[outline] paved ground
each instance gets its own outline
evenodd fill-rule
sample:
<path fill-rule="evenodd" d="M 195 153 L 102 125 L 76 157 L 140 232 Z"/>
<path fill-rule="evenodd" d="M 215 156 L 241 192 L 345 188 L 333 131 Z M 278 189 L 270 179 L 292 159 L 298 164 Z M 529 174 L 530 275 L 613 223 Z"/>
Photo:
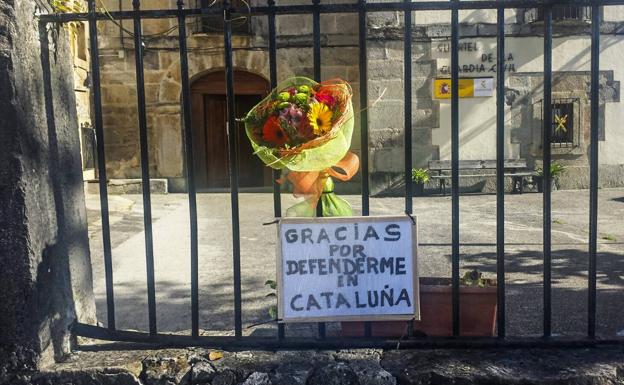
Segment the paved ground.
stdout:
<path fill-rule="evenodd" d="M 509 335 L 540 335 L 542 322 L 542 195 L 535 193 L 506 196 L 507 326 Z M 588 191 L 555 191 L 553 198 L 553 332 L 562 335 L 580 335 L 586 332 L 587 281 Z M 190 329 L 190 279 L 188 205 L 185 194 L 152 195 L 158 327 L 160 331 L 181 331 Z M 200 327 L 208 333 L 229 334 L 233 327 L 230 201 L 228 194 L 199 194 L 198 200 L 200 255 Z M 147 311 L 143 222 L 141 195 L 111 196 L 111 219 L 117 327 L 147 331 Z M 267 309 L 270 304 L 264 282 L 275 277 L 275 226 L 261 226 L 272 219 L 272 194 L 240 194 L 243 295 L 243 322 L 245 327 L 268 319 Z M 603 336 L 624 335 L 624 259 L 624 189 L 600 190 L 598 285 L 598 333 Z M 461 271 L 477 267 L 491 277 L 495 277 L 496 241 L 496 198 L 492 195 L 467 195 L 461 197 Z M 419 217 L 420 254 L 419 269 L 422 276 L 450 276 L 451 203 L 449 197 L 432 196 L 414 199 L 414 211 Z M 105 294 L 98 195 L 88 195 L 87 200 L 95 288 L 99 320 L 106 325 Z M 396 198 L 373 198 L 371 202 L 371 215 L 402 213 L 404 200 Z M 274 324 L 245 329 L 245 333 L 273 333 Z M 357 212 L 360 208 L 360 196 L 346 196 Z M 285 208 L 295 201 L 291 196 L 284 194 L 281 199 Z M 301 334 L 301 329 L 287 328 L 287 334 Z"/>

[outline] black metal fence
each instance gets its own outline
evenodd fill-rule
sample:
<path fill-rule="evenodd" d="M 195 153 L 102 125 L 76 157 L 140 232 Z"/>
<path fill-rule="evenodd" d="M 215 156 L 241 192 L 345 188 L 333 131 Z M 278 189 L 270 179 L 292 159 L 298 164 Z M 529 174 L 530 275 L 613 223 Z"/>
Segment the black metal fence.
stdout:
<path fill-rule="evenodd" d="M 232 15 L 236 13 L 268 17 L 270 81 L 273 88 L 277 83 L 276 15 L 288 14 L 313 15 L 313 75 L 318 82 L 322 71 L 320 15 L 325 13 L 350 13 L 359 16 L 360 105 L 367 106 L 367 13 L 397 11 L 404 14 L 404 36 L 412 36 L 412 13 L 426 10 L 451 10 L 452 320 L 453 321 L 453 338 L 407 338 L 400 343 L 402 346 L 582 345 L 621 342 L 619 340 L 596 340 L 596 252 L 597 252 L 597 208 L 598 208 L 599 59 L 600 59 L 600 6 L 624 4 L 624 0 L 447 0 L 447 1 L 411 1 L 376 3 L 360 0 L 353 4 L 322 4 L 321 0 L 311 0 L 309 5 L 276 5 L 274 0 L 268 0 L 266 6 L 232 7 L 229 0 L 223 0 L 222 5 L 210 8 L 184 9 L 184 1 L 177 1 L 177 10 L 141 10 L 139 0 L 133 1 L 134 10 L 105 13 L 96 12 L 96 0 L 89 0 L 88 13 L 42 15 L 39 21 L 44 32 L 48 23 L 88 21 L 104 251 L 108 323 L 107 328 L 77 323 L 72 332 L 80 336 L 112 341 L 151 342 L 166 345 L 260 346 L 269 347 L 397 347 L 397 341 L 372 338 L 370 323 L 365 327 L 366 337 L 325 339 L 325 324 L 318 324 L 318 338 L 286 338 L 283 324 L 279 325 L 275 338 L 242 336 L 237 135 L 228 135 L 233 238 L 234 336 L 199 336 L 198 227 L 197 226 L 196 190 L 194 184 L 186 18 L 199 16 L 222 16 L 228 127 L 235 127 L 233 61 L 232 60 Z M 551 106 L 553 8 L 562 5 L 591 7 L 591 144 L 590 144 L 590 210 L 589 213 L 587 338 L 565 339 L 551 336 L 551 146 L 543 146 L 543 338 L 511 339 L 506 336 L 506 308 L 505 309 L 504 100 L 505 21 L 504 10 L 512 8 L 538 8 L 543 16 L 544 106 Z M 458 96 L 459 63 L 459 10 L 494 9 L 497 11 L 497 338 L 469 338 L 460 336 L 459 96 Z M 181 62 L 183 133 L 190 210 L 191 307 L 192 307 L 191 335 L 158 334 L 154 283 L 154 254 L 149 186 L 149 159 L 142 47 L 142 19 L 178 18 L 180 63 Z M 111 18 L 133 20 L 145 231 L 149 333 L 116 329 L 105 152 L 104 147 L 97 21 Z M 411 39 L 404 39 L 405 165 L 405 213 L 412 214 Z M 361 149 L 362 153 L 362 215 L 369 215 L 369 154 L 367 110 L 360 111 Z M 552 143 L 552 108 L 544 108 L 543 143 Z M 279 185 L 274 184 L 274 217 L 282 217 Z M 42 48 L 47 51 L 47 33 L 42 33 Z M 280 177 L 279 171 L 274 171 L 274 180 Z M 49 79 L 49 68 L 44 68 Z"/>

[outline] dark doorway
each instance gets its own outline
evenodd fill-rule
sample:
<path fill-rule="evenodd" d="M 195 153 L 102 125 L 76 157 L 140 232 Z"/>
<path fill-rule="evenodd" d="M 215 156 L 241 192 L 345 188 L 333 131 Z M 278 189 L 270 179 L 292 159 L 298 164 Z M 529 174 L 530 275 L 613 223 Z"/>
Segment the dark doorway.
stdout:
<path fill-rule="evenodd" d="M 194 150 L 196 185 L 199 190 L 217 190 L 229 187 L 229 167 L 228 146 L 226 125 L 227 117 L 227 107 L 225 93 L 225 81 L 223 72 L 216 72 L 205 75 L 192 84 L 192 122 L 194 138 L 193 144 Z M 237 135 L 237 148 L 239 171 L 239 187 L 248 188 L 257 188 L 271 185 L 271 174 L 269 169 L 255 156 L 245 132 L 243 124 L 237 123 L 236 127 L 232 132 Z M 235 117 L 242 117 L 269 92 L 268 82 L 259 76 L 247 72 L 235 71 Z"/>

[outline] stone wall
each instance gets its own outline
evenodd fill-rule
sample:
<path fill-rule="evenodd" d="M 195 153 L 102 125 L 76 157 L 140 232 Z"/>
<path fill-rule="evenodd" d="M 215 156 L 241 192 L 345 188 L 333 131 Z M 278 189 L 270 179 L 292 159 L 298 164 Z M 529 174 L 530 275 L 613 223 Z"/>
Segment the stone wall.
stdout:
<path fill-rule="evenodd" d="M 553 143 L 551 150 L 553 161 L 566 167 L 567 171 L 558 181 L 558 187 L 565 189 L 589 189 L 589 168 L 590 122 L 591 114 L 590 91 L 588 86 L 591 82 L 589 72 L 553 72 L 552 97 L 554 101 L 561 100 L 571 102 L 574 106 L 574 114 L 569 118 L 572 122 L 568 128 L 572 130 L 574 138 L 571 145 L 559 146 Z M 511 110 L 510 131 L 510 143 L 518 147 L 517 153 L 522 157 L 529 160 L 531 167 L 542 167 L 542 116 L 543 74 L 526 72 L 510 75 L 506 98 Z M 607 105 L 620 102 L 620 82 L 614 79 L 613 71 L 602 71 L 600 78 L 600 91 L 599 141 L 606 141 L 605 113 Z M 614 187 L 622 184 L 621 167 L 603 164 L 599 173 L 601 187 Z"/>
<path fill-rule="evenodd" d="M 368 112 L 369 124 L 371 194 L 401 194 L 404 187 L 404 130 L 405 122 L 404 75 L 404 43 L 402 37 L 387 33 L 381 28 L 372 34 L 368 48 L 369 100 L 373 103 Z M 436 69 L 435 62 L 431 57 L 431 40 L 412 40 L 412 115 L 411 119 L 412 131 L 412 151 L 413 167 L 426 169 L 428 160 L 439 159 L 437 146 L 432 143 L 432 130 L 439 128 L 439 102 L 432 99 L 431 95 Z"/>
<path fill-rule="evenodd" d="M 613 347 L 583 349 L 539 349 L 421 350 L 390 350 L 361 349 L 332 351 L 249 351 L 227 352 L 197 348 L 193 349 L 136 351 L 79 352 L 67 360 L 30 377 L 34 385 L 59 385 L 63 384 L 86 385 L 94 384 L 163 385 L 364 385 L 502 384 L 619 384 L 624 378 L 624 357 L 620 349 Z"/>
<path fill-rule="evenodd" d="M 0 294 L 0 344 L 3 358 L 10 351 L 16 352 L 9 364 L 15 364 L 26 360 L 26 366 L 37 363 L 37 356 L 44 362 L 60 357 L 69 351 L 70 341 L 68 327 L 76 318 L 87 323 L 95 323 L 95 315 L 80 159 L 75 95 L 68 39 L 64 29 L 50 26 L 48 30 L 41 32 L 45 43 L 40 46 L 40 32 L 35 13 L 45 9 L 43 3 L 32 0 L 2 0 L 0 4 L 0 114 L 0 227 Z M 50 76 L 44 76 L 43 68 L 50 66 Z"/>
<path fill-rule="evenodd" d="M 368 15 L 368 101 L 371 193 L 376 194 L 404 194 L 404 169 L 403 12 L 376 12 Z M 180 72 L 174 19 L 145 20 L 143 24 L 146 40 L 145 68 L 151 176 L 155 178 L 168 178 L 171 191 L 184 191 L 183 149 L 180 121 Z M 450 158 L 450 103 L 432 98 L 433 79 L 447 76 L 448 59 L 436 47 L 450 39 L 449 12 L 414 12 L 412 42 L 412 166 L 426 168 L 429 160 Z M 126 33 L 122 43 L 119 27 L 111 22 L 100 22 L 100 33 L 105 133 L 108 171 L 111 178 L 139 178 L 140 174 L 134 57 L 132 40 Z M 356 111 L 359 107 L 358 30 L 356 14 L 322 14 L 321 18 L 322 78 L 342 77 L 354 85 Z M 312 16 L 282 15 L 276 19 L 278 42 L 278 76 L 280 80 L 293 75 L 312 76 Z M 460 100 L 460 156 L 464 159 L 493 159 L 495 146 L 495 94 L 487 99 Z M 512 93 L 514 88 L 512 76 L 522 73 L 534 73 L 541 62 L 541 27 L 539 23 L 527 23 L 523 12 L 508 10 L 505 14 L 508 52 L 527 51 L 516 57 L 506 82 Z M 589 52 L 584 41 L 581 52 L 570 48 L 588 36 L 589 24 L 582 23 L 554 23 L 555 40 L 553 55 L 554 71 L 587 71 Z M 251 36 L 234 36 L 234 67 L 268 77 L 267 18 L 251 17 Z M 188 19 L 190 74 L 193 80 L 210 71 L 223 71 L 223 37 L 219 33 L 205 34 L 198 30 L 198 20 Z M 621 51 L 616 47 L 622 42 L 622 7 L 611 7 L 602 28 L 604 43 L 602 68 L 613 69 L 611 81 L 619 91 Z M 460 11 L 462 42 L 470 39 L 481 41 L 487 52 L 495 52 L 495 12 L 491 10 Z M 507 128 L 506 158 L 526 158 L 530 166 L 539 163 L 534 152 L 520 150 L 530 144 L 515 142 L 521 137 L 515 125 Z M 612 148 L 622 135 L 617 128 L 619 99 L 606 107 L 605 121 L 607 144 L 601 148 Z M 624 161 L 609 149 L 609 156 L 600 158 L 608 176 L 603 185 L 624 185 L 624 179 L 617 171 Z M 576 148 L 585 155 L 567 164 L 587 175 L 587 147 Z M 338 184 L 343 191 L 359 192 L 360 174 L 348 184 Z M 174 1 L 161 0 L 148 3 L 149 8 L 174 8 Z M 562 182 L 562 187 L 583 187 L 582 178 Z M 360 138 L 356 128 L 353 140 L 354 151 L 359 154 Z M 462 52 L 460 62 L 480 59 Z M 104 3 L 112 10 L 116 9 L 117 1 L 109 0 Z M 489 72 L 484 74 L 472 73 L 460 76 L 496 76 Z M 509 109 L 507 122 L 512 125 L 514 111 Z M 263 5 L 264 1 L 254 0 L 251 5 Z M 125 21 L 124 28 L 132 29 L 131 22 Z M 289 4 L 309 4 L 303 0 Z M 494 183 L 477 184 L 488 188 Z"/>
<path fill-rule="evenodd" d="M 180 80 L 180 64 L 177 32 L 167 36 L 146 39 L 146 52 L 144 57 L 145 83 L 147 106 L 151 176 L 155 178 L 168 178 L 171 191 L 184 191 L 183 147 L 180 116 L 181 85 Z M 122 46 L 118 26 L 110 22 L 104 22 L 99 25 L 100 30 L 102 90 L 107 171 L 110 178 L 140 178 L 140 171 L 135 68 L 133 42 L 127 35 Z M 359 78 L 357 36 L 357 17 L 353 15 L 322 15 L 320 27 L 324 30 L 322 56 L 322 79 L 340 77 L 350 82 L 354 91 L 354 109 L 359 111 Z M 312 28 L 311 17 L 303 18 L 291 14 L 276 17 L 276 27 L 278 35 L 278 81 L 297 75 L 313 77 L 312 38 Z M 235 68 L 269 78 L 269 67 L 266 17 L 251 17 L 251 23 L 254 35 L 235 35 L 232 42 L 234 50 L 233 59 Z M 218 33 L 207 34 L 198 32 L 198 21 L 190 18 L 188 22 L 189 72 L 192 81 L 207 73 L 224 70 L 223 35 Z M 172 28 L 177 20 L 144 21 L 143 26 L 146 36 Z M 358 176 L 346 185 L 340 183 L 342 191 L 356 191 L 360 182 Z M 172 8 L 171 1 L 162 0 L 150 3 L 150 7 Z M 354 133 L 352 149 L 359 154 L 360 142 L 359 130 Z M 117 2 L 107 1 L 109 9 L 117 9 Z M 356 113 L 355 126 L 359 126 L 359 118 Z M 131 28 L 130 23 L 124 22 L 124 28 Z"/>

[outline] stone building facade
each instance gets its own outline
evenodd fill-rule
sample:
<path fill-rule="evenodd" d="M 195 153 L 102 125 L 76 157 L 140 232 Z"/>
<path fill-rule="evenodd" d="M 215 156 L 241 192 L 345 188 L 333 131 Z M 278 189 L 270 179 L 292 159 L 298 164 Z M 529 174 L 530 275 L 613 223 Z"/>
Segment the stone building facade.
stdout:
<path fill-rule="evenodd" d="M 368 15 L 368 97 L 370 179 L 372 194 L 403 193 L 404 122 L 403 67 L 403 16 L 401 12 L 381 12 Z M 568 171 L 559 181 L 561 188 L 586 188 L 588 184 L 590 27 L 586 8 L 570 14 L 555 12 L 553 51 L 553 108 L 567 116 L 565 133 L 558 132 L 560 142 L 553 146 L 553 160 L 568 167 Z M 175 19 L 153 19 L 143 21 L 145 52 L 144 58 L 151 177 L 166 180 L 170 192 L 185 191 L 180 105 L 181 91 L 178 39 Z M 450 48 L 450 11 L 427 11 L 413 13 L 412 56 L 412 119 L 414 168 L 426 168 L 430 160 L 450 159 L 450 100 L 436 98 L 436 79 L 449 78 Z M 506 159 L 527 159 L 529 167 L 538 167 L 541 162 L 542 37 L 543 25 L 536 10 L 506 10 Z M 119 22 L 105 21 L 99 23 L 103 106 L 108 176 L 112 179 L 140 179 L 140 160 L 132 21 Z M 223 59 L 223 39 L 218 19 L 196 18 L 188 20 L 189 65 L 193 92 L 193 122 L 196 162 L 200 190 L 215 191 L 227 187 L 227 181 L 213 176 L 227 165 L 223 118 L 214 118 L 224 106 Z M 491 79 L 492 91 L 485 97 L 460 99 L 460 159 L 479 160 L 495 159 L 496 10 L 460 11 L 460 78 Z M 614 6 L 603 9 L 601 68 L 601 120 L 600 143 L 601 185 L 606 186 L 624 186 L 624 155 L 617 149 L 624 141 L 624 132 L 618 123 L 624 119 L 620 96 L 620 80 L 624 74 L 621 65 L 624 59 L 624 7 Z M 269 67 L 266 16 L 239 17 L 233 42 L 233 58 L 236 74 L 237 113 L 240 117 L 268 89 Z M 364 107 L 359 104 L 358 33 L 357 14 L 321 14 L 322 79 L 341 77 L 353 85 L 356 111 Z M 296 75 L 313 77 L 312 16 L 282 15 L 277 17 L 278 55 L 278 81 Z M 271 186 L 270 175 L 260 169 L 248 147 L 239 147 L 242 176 L 264 173 L 263 177 L 249 179 L 241 187 Z M 175 0 L 156 0 L 144 3 L 146 8 L 175 8 Z M 466 181 L 466 189 L 489 189 L 494 179 L 482 182 Z M 345 191 L 359 192 L 359 176 L 341 186 Z M 351 149 L 360 154 L 360 135 L 356 128 Z M 119 1 L 105 0 L 101 3 L 110 11 L 119 10 Z M 306 4 L 306 1 L 282 0 L 282 4 Z M 130 2 L 123 2 L 121 10 L 129 10 Z"/>

